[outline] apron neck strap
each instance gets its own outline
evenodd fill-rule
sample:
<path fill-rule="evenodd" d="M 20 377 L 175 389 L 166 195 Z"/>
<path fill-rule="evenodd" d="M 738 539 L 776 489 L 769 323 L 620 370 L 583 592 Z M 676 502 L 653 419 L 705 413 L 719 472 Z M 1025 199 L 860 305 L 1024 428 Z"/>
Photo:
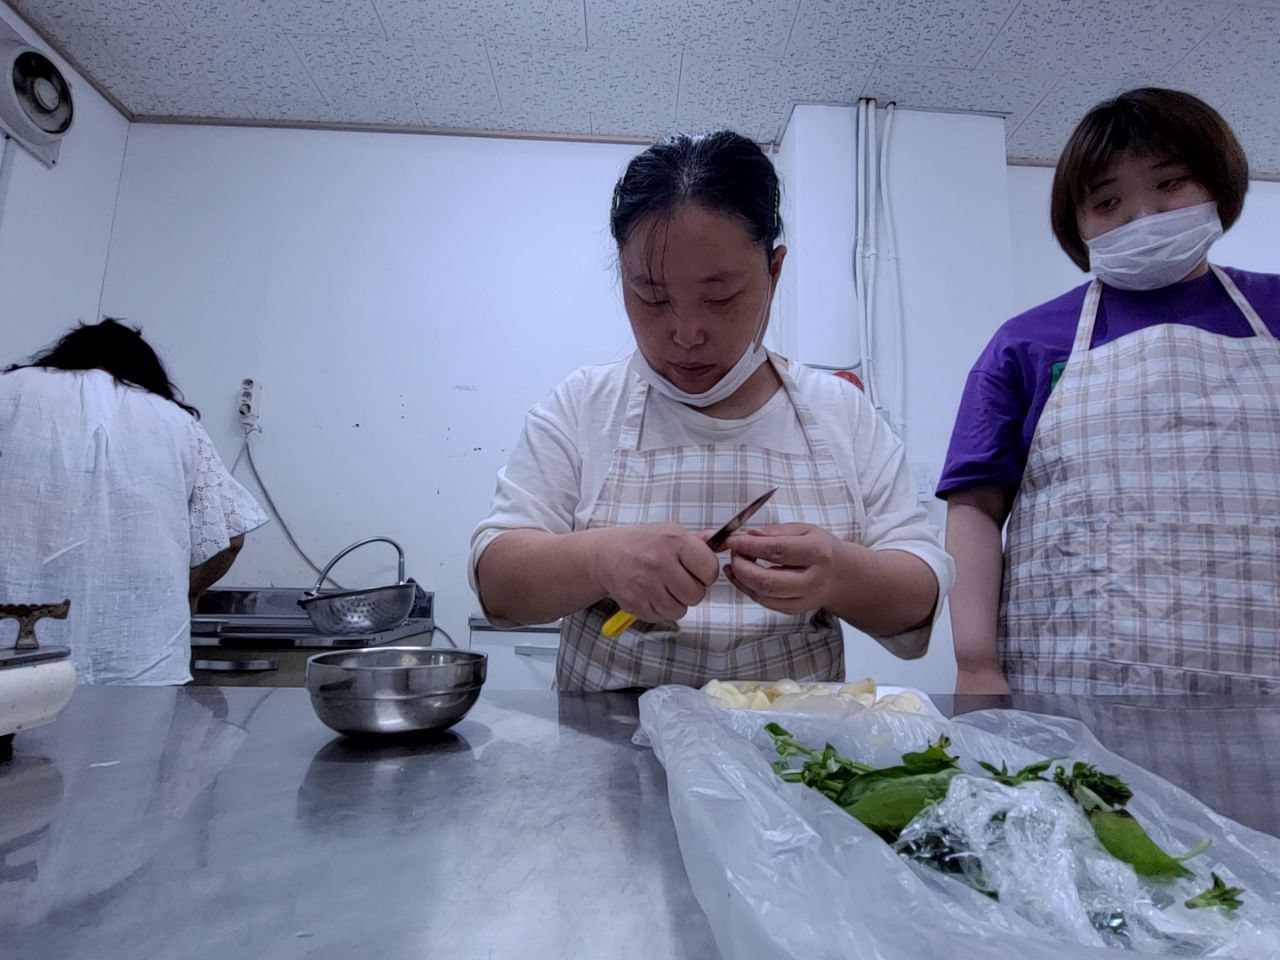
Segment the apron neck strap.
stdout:
<path fill-rule="evenodd" d="M 1275 340 L 1275 337 L 1263 322 L 1254 308 L 1245 298 L 1234 282 L 1226 272 L 1217 266 L 1211 264 L 1210 268 L 1234 303 L 1249 323 L 1255 335 L 1262 339 Z"/>
<path fill-rule="evenodd" d="M 650 386 L 643 378 L 631 371 L 634 382 L 630 390 L 618 443 L 620 449 L 638 451 L 646 401 Z"/>
<path fill-rule="evenodd" d="M 1103 285 L 1096 277 L 1086 291 L 1071 352 L 1068 359 L 1068 365 L 1075 365 L 1085 358 L 1092 342 L 1096 319 Z"/>
<path fill-rule="evenodd" d="M 1068 363 L 1077 363 L 1086 355 L 1091 345 L 1103 286 L 1100 280 L 1094 279 L 1087 290 L 1070 357 Z M 1229 275 L 1218 266 L 1210 264 L 1210 269 L 1217 278 L 1232 301 L 1248 322 L 1255 336 L 1261 339 L 1272 340 L 1277 339 L 1262 321 L 1258 313 L 1245 298 Z"/>

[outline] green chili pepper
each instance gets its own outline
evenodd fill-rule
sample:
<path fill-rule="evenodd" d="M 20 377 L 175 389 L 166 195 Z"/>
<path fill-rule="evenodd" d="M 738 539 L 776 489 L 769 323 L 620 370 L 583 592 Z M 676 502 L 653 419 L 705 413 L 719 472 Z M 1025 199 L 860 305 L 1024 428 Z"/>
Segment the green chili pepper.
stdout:
<path fill-rule="evenodd" d="M 1180 857 L 1174 857 L 1159 847 L 1126 809 L 1096 808 L 1087 815 L 1100 842 L 1116 858 L 1131 865 L 1140 876 L 1178 878 L 1193 875 L 1180 861 L 1197 854 L 1207 847 L 1207 841 Z"/>

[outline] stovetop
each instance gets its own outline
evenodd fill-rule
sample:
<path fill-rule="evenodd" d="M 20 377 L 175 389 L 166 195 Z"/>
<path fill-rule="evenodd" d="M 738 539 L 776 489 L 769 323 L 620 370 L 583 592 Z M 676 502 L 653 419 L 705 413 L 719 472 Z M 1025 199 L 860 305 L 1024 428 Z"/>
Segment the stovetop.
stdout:
<path fill-rule="evenodd" d="M 192 617 L 192 645 L 255 648 L 328 648 L 361 647 L 391 643 L 434 631 L 433 593 L 417 585 L 415 601 L 407 620 L 396 628 L 370 633 L 348 634 L 327 634 L 319 632 L 296 602 L 306 588 L 250 587 L 212 589 L 203 594 Z"/>

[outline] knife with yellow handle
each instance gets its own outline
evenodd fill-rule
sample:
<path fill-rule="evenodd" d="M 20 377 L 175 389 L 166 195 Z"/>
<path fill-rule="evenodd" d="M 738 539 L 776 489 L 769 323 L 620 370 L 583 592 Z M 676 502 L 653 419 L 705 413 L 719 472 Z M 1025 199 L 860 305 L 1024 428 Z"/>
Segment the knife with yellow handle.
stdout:
<path fill-rule="evenodd" d="M 776 492 L 777 488 L 773 488 L 753 501 L 713 534 L 707 541 L 707 545 L 714 551 L 719 551 L 733 534 L 757 512 Z M 611 639 L 617 637 L 631 626 L 637 619 L 633 614 L 620 610 L 606 620 L 601 630 L 602 635 Z"/>

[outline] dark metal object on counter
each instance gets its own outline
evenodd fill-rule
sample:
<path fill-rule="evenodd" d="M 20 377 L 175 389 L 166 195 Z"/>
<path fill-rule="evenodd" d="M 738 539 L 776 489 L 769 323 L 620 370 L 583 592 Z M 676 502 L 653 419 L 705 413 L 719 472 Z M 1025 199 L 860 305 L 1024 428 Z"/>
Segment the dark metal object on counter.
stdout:
<path fill-rule="evenodd" d="M 433 594 L 410 581 L 415 597 L 407 619 L 393 629 L 359 634 L 321 632 L 297 603 L 298 588 L 224 588 L 211 590 L 200 596 L 192 622 L 192 678 L 196 685 L 304 687 L 306 660 L 319 651 L 405 643 L 429 645 L 434 625 Z"/>
<path fill-rule="evenodd" d="M 0 620 L 15 619 L 20 624 L 15 651 L 35 651 L 39 649 L 35 628 L 36 622 L 41 619 L 67 619 L 70 607 L 70 598 L 57 603 L 31 604 L 0 604 Z M 48 652 L 61 650 L 63 656 L 70 654 L 68 648 L 44 648 L 46 655 L 42 659 L 57 659 Z"/>
<path fill-rule="evenodd" d="M 405 620 L 413 606 L 416 584 L 405 579 L 405 556 L 400 544 L 388 537 L 378 536 L 361 540 L 346 547 L 328 562 L 312 590 L 304 592 L 298 603 L 307 613 L 319 631 L 331 633 L 368 633 L 394 628 Z M 396 549 L 398 557 L 397 584 L 367 589 L 322 592 L 324 581 L 335 564 L 354 549 L 375 542 L 386 542 Z"/>
<path fill-rule="evenodd" d="M 342 734 L 358 736 L 408 734 L 444 730 L 462 719 L 478 699 L 486 674 L 486 655 L 469 651 L 421 647 L 395 646 L 323 653 L 313 656 L 307 663 L 307 686 L 316 715 L 328 726 Z"/>

